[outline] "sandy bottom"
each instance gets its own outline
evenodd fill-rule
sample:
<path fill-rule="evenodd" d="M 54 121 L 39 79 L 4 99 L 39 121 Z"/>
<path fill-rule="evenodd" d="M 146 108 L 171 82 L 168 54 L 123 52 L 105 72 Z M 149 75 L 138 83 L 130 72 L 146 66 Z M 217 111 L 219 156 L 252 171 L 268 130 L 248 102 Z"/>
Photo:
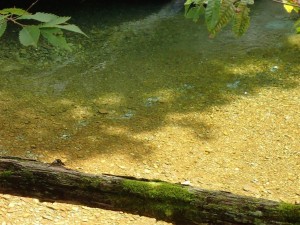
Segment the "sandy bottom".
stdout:
<path fill-rule="evenodd" d="M 0 121 L 1 126 L 0 141 L 0 148 L 2 155 L 13 155 L 37 159 L 48 163 L 59 157 L 70 168 L 95 174 L 106 173 L 165 180 L 171 182 L 181 182 L 188 181 L 194 186 L 212 190 L 225 190 L 238 194 L 294 203 L 300 201 L 300 142 L 300 119 L 299 115 L 300 89 L 296 88 L 300 77 L 290 77 L 289 82 L 296 87 L 285 88 L 283 83 L 276 86 L 261 88 L 255 91 L 247 92 L 247 86 L 238 96 L 231 93 L 232 85 L 241 85 L 237 82 L 224 83 L 227 104 L 208 104 L 192 86 L 183 85 L 181 91 L 189 94 L 188 98 L 176 103 L 172 102 L 172 96 L 168 91 L 160 92 L 158 97 L 146 97 L 142 104 L 132 102 L 132 108 L 115 106 L 119 96 L 110 96 L 92 101 L 91 105 L 80 105 L 65 99 L 61 99 L 57 108 L 45 100 L 35 101 L 14 98 L 2 92 L 0 94 Z M 5 224 L 167 224 L 153 219 L 123 213 L 66 204 L 40 202 L 34 199 L 23 198 L 6 195 L 0 195 L 0 221 Z M 171 107 L 179 108 L 189 107 L 190 110 L 172 112 Z M 195 109 L 190 108 L 189 100 Z M 199 110 L 202 106 L 206 110 Z M 198 96 L 198 101 L 193 100 Z"/>
<path fill-rule="evenodd" d="M 0 64 L 0 155 L 25 157 L 47 162 L 60 158 L 68 168 L 95 174 L 105 173 L 164 180 L 170 182 L 188 182 L 192 185 L 206 189 L 228 191 L 237 194 L 293 203 L 300 203 L 300 138 L 299 37 L 285 46 L 278 46 L 274 49 L 243 50 L 243 45 L 257 37 L 255 29 L 240 42 L 239 52 L 230 52 L 237 46 L 235 38 L 221 51 L 227 42 L 209 41 L 197 47 L 198 35 L 203 35 L 200 30 L 194 35 L 181 33 L 176 25 L 166 20 L 167 28 L 157 26 L 156 30 L 148 28 L 153 33 L 145 33 L 143 41 L 139 36 L 129 39 L 135 34 L 126 30 L 103 33 L 97 31 L 85 42 L 107 46 L 106 37 L 110 40 L 112 46 L 120 44 L 109 52 L 101 51 L 91 44 L 94 49 L 84 50 L 76 56 L 81 65 L 67 61 L 59 62 L 51 69 L 47 60 L 37 57 L 37 66 L 45 66 L 37 74 L 30 65 L 18 64 L 1 53 Z M 154 219 L 124 213 L 67 204 L 39 202 L 39 200 L 0 194 L 0 225 L 64 224 L 135 225 L 168 224 Z M 195 25 L 183 20 L 182 24 L 192 31 L 196 31 Z M 121 49 L 131 42 L 135 45 L 128 50 Z M 28 49 L 23 50 L 24 55 L 28 57 Z M 92 58 L 84 58 L 86 52 Z M 267 33 L 263 29 L 261 37 Z M 206 53 L 202 50 L 207 44 Z M 195 45 L 190 46 L 191 39 Z M 268 37 L 273 38 L 272 32 Z"/>

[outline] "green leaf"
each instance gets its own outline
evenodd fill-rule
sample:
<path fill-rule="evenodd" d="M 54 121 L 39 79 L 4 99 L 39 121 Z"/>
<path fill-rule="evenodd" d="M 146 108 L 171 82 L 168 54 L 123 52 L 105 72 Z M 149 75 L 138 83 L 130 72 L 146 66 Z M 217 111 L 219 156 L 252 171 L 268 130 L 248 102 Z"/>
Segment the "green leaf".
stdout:
<path fill-rule="evenodd" d="M 200 15 L 204 13 L 205 12 L 204 10 L 204 6 L 202 5 L 197 5 L 188 9 L 186 9 L 185 17 L 189 19 L 191 19 L 195 22 L 197 22 L 199 19 Z"/>
<path fill-rule="evenodd" d="M 71 51 L 71 49 L 63 35 L 63 32 L 60 30 L 62 29 L 54 28 L 41 28 L 40 30 L 42 35 L 51 45 Z"/>
<path fill-rule="evenodd" d="M 219 20 L 215 26 L 211 31 L 212 36 L 213 36 L 229 23 L 232 21 L 235 11 L 234 4 L 233 6 L 234 0 L 227 0 L 222 2 L 220 10 L 220 16 Z"/>
<path fill-rule="evenodd" d="M 208 30 L 211 31 L 214 29 L 217 24 L 219 20 L 220 12 L 221 0 L 208 0 L 207 3 L 207 7 L 205 11 L 205 18 Z"/>
<path fill-rule="evenodd" d="M 253 5 L 254 4 L 254 0 L 241 0 L 241 4 L 246 5 Z"/>
<path fill-rule="evenodd" d="M 0 21 L 5 20 L 8 16 L 9 15 L 0 15 Z"/>
<path fill-rule="evenodd" d="M 187 15 L 189 11 L 190 10 L 194 8 L 195 6 L 196 8 L 196 4 L 194 0 L 188 0 L 184 3 L 185 11 L 185 15 Z"/>
<path fill-rule="evenodd" d="M 296 30 L 297 35 L 299 32 L 300 34 L 300 19 L 299 19 L 295 22 L 294 26 Z"/>
<path fill-rule="evenodd" d="M 55 19 L 59 17 L 53 14 L 47 13 L 38 12 L 34 14 L 29 14 L 21 16 L 19 19 L 27 19 L 32 20 L 30 19 L 35 20 L 41 22 L 45 22 L 45 23 Z"/>
<path fill-rule="evenodd" d="M 20 19 L 29 19 L 34 20 L 45 23 L 40 26 L 42 27 L 54 27 L 55 25 L 62 24 L 66 22 L 72 18 L 70 17 L 60 17 L 56 15 L 47 13 L 43 13 L 39 12 L 32 15 L 25 15 L 19 18 Z"/>
<path fill-rule="evenodd" d="M 185 17 L 191 19 L 195 20 L 193 21 L 198 21 L 200 15 L 204 13 L 205 12 L 204 8 L 204 4 L 205 0 L 187 0 L 184 5 L 185 7 Z"/>
<path fill-rule="evenodd" d="M 294 7 L 288 4 L 284 4 L 284 7 L 287 12 L 290 13 L 294 10 Z"/>
<path fill-rule="evenodd" d="M 0 36 L 1 38 L 4 33 L 7 27 L 7 22 L 4 18 L 3 20 L 0 20 Z"/>
<path fill-rule="evenodd" d="M 55 25 L 54 27 L 66 30 L 77 33 L 84 35 L 87 37 L 87 35 L 77 26 L 72 24 L 69 24 L 65 25 Z"/>
<path fill-rule="evenodd" d="M 300 26 L 300 19 L 299 19 L 295 22 L 294 26 L 296 27 Z"/>
<path fill-rule="evenodd" d="M 75 25 L 71 24 L 65 24 L 67 21 L 71 19 L 71 17 L 60 17 L 53 14 L 43 13 L 35 13 L 37 14 L 29 15 L 28 15 L 20 17 L 20 19 L 31 19 L 39 21 L 44 23 L 39 25 L 40 28 L 57 28 L 67 30 L 73 32 L 82 34 L 86 36 L 87 36 L 80 28 Z"/>
<path fill-rule="evenodd" d="M 56 25 L 62 24 L 66 22 L 72 18 L 70 17 L 58 17 L 54 19 L 41 25 L 43 27 L 54 27 Z"/>
<path fill-rule="evenodd" d="M 11 14 L 19 16 L 25 15 L 30 13 L 26 12 L 28 11 L 18 8 L 6 8 L 1 10 L 0 9 L 0 14 L 4 15 Z"/>
<path fill-rule="evenodd" d="M 246 5 L 240 4 L 237 8 L 233 21 L 233 27 L 232 25 L 233 31 L 237 36 L 240 36 L 244 34 L 248 28 L 250 23 L 250 19 L 249 14 L 250 10 Z"/>
<path fill-rule="evenodd" d="M 19 33 L 19 39 L 22 45 L 26 46 L 30 46 L 31 45 L 35 47 L 37 47 L 37 45 L 40 35 L 40 30 L 38 26 L 25 26 Z"/>
<path fill-rule="evenodd" d="M 194 0 L 188 0 L 183 4 L 186 5 L 190 5 L 194 3 Z"/>

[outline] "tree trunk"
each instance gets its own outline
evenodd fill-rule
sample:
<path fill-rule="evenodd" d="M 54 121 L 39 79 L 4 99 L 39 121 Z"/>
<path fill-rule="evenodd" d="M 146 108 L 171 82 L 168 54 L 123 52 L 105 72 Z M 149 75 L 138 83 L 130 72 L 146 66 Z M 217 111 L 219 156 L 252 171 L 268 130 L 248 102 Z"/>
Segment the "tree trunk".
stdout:
<path fill-rule="evenodd" d="M 204 190 L 190 186 L 186 186 L 178 184 L 173 184 L 157 180 L 138 179 L 133 177 L 117 176 L 105 174 L 99 175 L 95 175 L 83 173 L 65 168 L 59 159 L 50 164 L 27 159 L 23 159 L 15 157 L 0 157 L 0 193 L 4 193 L 9 194 L 37 198 L 43 201 L 72 203 L 112 210 L 118 210 L 126 212 L 155 218 L 176 224 L 184 224 L 184 225 L 205 223 L 220 224 L 263 224 L 267 225 L 290 224 L 300 224 L 300 205 L 295 205 L 267 200 L 235 195 L 229 192 Z"/>

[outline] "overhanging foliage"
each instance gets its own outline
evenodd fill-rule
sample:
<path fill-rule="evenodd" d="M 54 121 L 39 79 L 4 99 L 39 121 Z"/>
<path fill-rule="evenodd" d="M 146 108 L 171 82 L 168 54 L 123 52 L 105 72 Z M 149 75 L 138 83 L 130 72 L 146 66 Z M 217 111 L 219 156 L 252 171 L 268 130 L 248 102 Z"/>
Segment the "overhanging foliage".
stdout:
<path fill-rule="evenodd" d="M 254 0 L 187 0 L 185 3 L 185 17 L 191 19 L 196 22 L 200 20 L 201 17 L 203 17 L 206 24 L 208 30 L 213 38 L 222 28 L 231 23 L 232 30 L 236 36 L 240 36 L 244 34 L 248 29 L 250 22 L 250 8 L 249 6 L 254 4 Z M 290 0 L 286 1 L 279 2 L 285 5 L 284 7 L 288 13 L 294 12 L 299 13 L 299 3 L 295 0 Z M 297 33 L 300 33 L 300 18 L 295 24 L 295 26 Z"/>

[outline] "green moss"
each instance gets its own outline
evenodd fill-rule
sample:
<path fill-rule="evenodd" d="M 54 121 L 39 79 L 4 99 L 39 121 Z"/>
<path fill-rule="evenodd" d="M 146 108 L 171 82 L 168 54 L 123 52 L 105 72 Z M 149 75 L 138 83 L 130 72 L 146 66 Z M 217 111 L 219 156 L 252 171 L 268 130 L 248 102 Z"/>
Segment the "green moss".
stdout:
<path fill-rule="evenodd" d="M 34 175 L 31 171 L 27 170 L 23 170 L 21 174 L 22 178 L 23 177 L 28 181 L 34 181 Z"/>
<path fill-rule="evenodd" d="M 166 218 L 177 217 L 179 215 L 183 216 L 186 209 L 186 205 L 179 203 L 185 202 L 189 202 L 194 200 L 194 194 L 189 192 L 186 187 L 183 187 L 175 184 L 171 184 L 164 182 L 146 182 L 134 180 L 124 180 L 122 184 L 125 192 L 129 192 L 135 195 L 136 197 L 141 199 L 141 205 L 147 204 L 147 209 L 144 210 L 149 209 L 156 214 L 157 218 L 163 218 L 168 217 Z M 149 201 L 149 199 L 153 199 L 153 201 Z"/>
<path fill-rule="evenodd" d="M 0 177 L 2 178 L 6 178 L 10 177 L 13 173 L 13 171 L 7 170 L 8 171 L 4 171 L 0 173 Z"/>
<path fill-rule="evenodd" d="M 265 225 L 267 224 L 260 219 L 255 218 L 254 221 L 254 225 Z"/>
<path fill-rule="evenodd" d="M 194 194 L 190 193 L 186 188 L 175 184 L 171 184 L 163 182 L 146 182 L 134 180 L 124 180 L 123 182 L 123 186 L 124 190 L 128 191 L 131 193 L 136 194 L 145 198 L 158 199 L 166 201 L 172 200 L 188 202 L 194 199 Z"/>
<path fill-rule="evenodd" d="M 91 182 L 91 186 L 95 188 L 99 187 L 99 186 L 101 183 L 101 181 L 97 179 L 98 180 L 94 180 Z"/>
<path fill-rule="evenodd" d="M 102 181 L 101 179 L 93 177 L 89 178 L 88 177 L 84 177 L 81 179 L 82 183 L 81 188 L 98 188 L 100 185 Z"/>
<path fill-rule="evenodd" d="M 296 205 L 287 203 L 281 203 L 278 207 L 279 212 L 282 217 L 283 217 L 284 221 L 297 224 L 300 224 L 300 205 Z"/>

